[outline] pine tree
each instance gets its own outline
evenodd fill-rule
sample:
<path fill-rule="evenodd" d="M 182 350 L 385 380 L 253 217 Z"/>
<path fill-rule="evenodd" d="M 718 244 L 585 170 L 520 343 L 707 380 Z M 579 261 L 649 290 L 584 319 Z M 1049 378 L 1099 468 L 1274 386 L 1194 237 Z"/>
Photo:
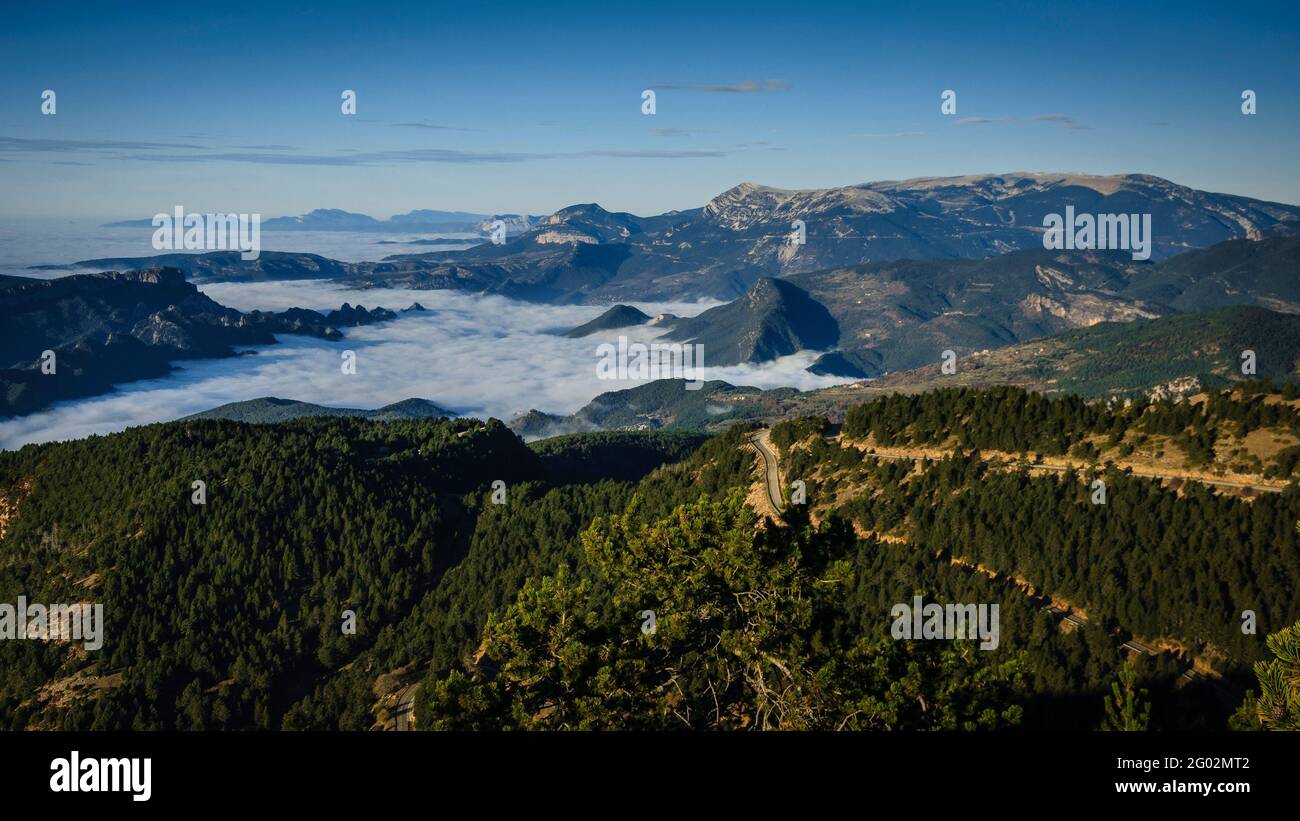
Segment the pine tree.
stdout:
<path fill-rule="evenodd" d="M 1255 703 L 1256 715 L 1263 728 L 1271 730 L 1300 730 L 1300 622 L 1266 637 L 1267 648 L 1275 655 L 1274 659 L 1258 662 L 1253 666 L 1261 688 L 1261 694 Z"/>
<path fill-rule="evenodd" d="M 1137 670 L 1130 664 L 1124 664 L 1119 671 L 1118 680 L 1112 683 L 1112 695 L 1104 701 L 1106 715 L 1100 729 L 1107 731 L 1144 731 L 1148 729 L 1151 706 L 1147 698 L 1147 689 L 1137 687 Z"/>

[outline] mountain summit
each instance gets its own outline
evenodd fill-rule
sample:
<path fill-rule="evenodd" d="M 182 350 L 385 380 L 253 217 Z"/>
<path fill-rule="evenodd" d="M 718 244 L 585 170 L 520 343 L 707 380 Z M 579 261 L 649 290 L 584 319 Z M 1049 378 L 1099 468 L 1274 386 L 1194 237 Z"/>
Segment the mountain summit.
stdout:
<path fill-rule="evenodd" d="M 681 320 L 664 338 L 670 340 L 703 345 L 705 363 L 710 366 L 763 362 L 803 350 L 819 350 L 834 346 L 839 340 L 838 324 L 825 307 L 810 297 L 806 291 L 785 280 L 762 278 L 743 297 L 728 304 L 710 309 L 693 318 Z"/>

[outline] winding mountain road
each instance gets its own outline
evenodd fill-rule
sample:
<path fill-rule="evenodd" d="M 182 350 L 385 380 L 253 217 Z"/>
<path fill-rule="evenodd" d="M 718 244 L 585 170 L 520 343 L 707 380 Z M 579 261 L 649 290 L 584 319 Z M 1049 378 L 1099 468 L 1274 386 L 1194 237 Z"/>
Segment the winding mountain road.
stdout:
<path fill-rule="evenodd" d="M 765 428 L 750 435 L 749 442 L 762 456 L 769 499 L 778 511 L 783 511 L 778 459 L 770 441 L 770 428 Z M 1233 487 L 1247 487 L 1268 492 L 1282 492 L 1280 488 L 1253 486 L 1224 481 L 1220 482 L 1204 479 L 1134 471 L 1135 475 L 1164 479 L 1175 478 Z M 1130 638 L 1117 648 L 1121 653 L 1157 656 L 1163 651 L 1135 638 Z M 1088 619 L 1069 610 L 1046 604 L 1043 608 L 1077 628 L 1086 625 Z M 886 454 L 871 452 L 858 448 L 864 456 L 889 460 L 919 460 L 927 457 L 922 455 Z M 1065 471 L 1066 467 L 1026 463 L 1012 463 L 1017 466 L 1058 471 Z M 1201 676 L 1189 667 L 1181 676 L 1188 682 L 1194 681 Z M 1217 692 L 1223 688 L 1223 682 L 1216 678 L 1213 682 Z M 828 444 L 840 444 L 839 437 L 827 437 Z"/>
<path fill-rule="evenodd" d="M 769 501 L 778 513 L 784 513 L 782 485 L 780 480 L 778 460 L 770 442 L 770 429 L 765 428 L 749 436 L 749 441 L 762 457 Z"/>

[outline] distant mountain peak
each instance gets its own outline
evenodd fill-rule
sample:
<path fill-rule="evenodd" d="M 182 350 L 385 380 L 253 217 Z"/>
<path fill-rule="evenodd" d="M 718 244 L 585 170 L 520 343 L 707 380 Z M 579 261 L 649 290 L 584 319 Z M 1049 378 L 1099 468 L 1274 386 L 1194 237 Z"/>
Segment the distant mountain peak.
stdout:
<path fill-rule="evenodd" d="M 586 203 L 568 206 L 558 210 L 543 220 L 543 224 L 550 225 L 562 223 L 575 218 L 606 217 L 612 214 L 597 203 Z"/>
<path fill-rule="evenodd" d="M 724 197 L 729 196 L 748 196 L 761 191 L 778 191 L 779 189 L 752 181 L 744 181 L 719 195 Z"/>
<path fill-rule="evenodd" d="M 571 338 L 580 338 L 602 331 L 643 325 L 650 321 L 651 317 L 633 306 L 619 304 L 612 307 L 596 318 L 568 332 L 564 336 Z"/>

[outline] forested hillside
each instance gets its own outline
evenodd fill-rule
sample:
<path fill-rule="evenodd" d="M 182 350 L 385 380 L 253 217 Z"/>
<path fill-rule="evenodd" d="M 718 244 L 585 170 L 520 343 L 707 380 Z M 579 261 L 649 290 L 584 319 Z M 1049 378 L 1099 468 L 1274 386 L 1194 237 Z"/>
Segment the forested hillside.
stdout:
<path fill-rule="evenodd" d="M 1100 403 L 1000 389 L 889 397 L 854 408 L 839 433 L 823 418 L 803 418 L 772 429 L 784 479 L 806 482 L 807 505 L 790 504 L 781 521 L 763 520 L 749 504 L 763 477 L 744 422 L 713 436 L 655 431 L 571 435 L 527 445 L 497 421 L 312 418 L 270 425 L 196 419 L 0 454 L 0 602 L 102 602 L 106 621 L 102 650 L 56 641 L 0 641 L 0 724 L 9 728 L 183 729 L 366 729 L 391 726 L 394 693 L 414 685 L 417 729 L 526 728 L 1096 729 L 1133 637 L 1164 652 L 1133 659 L 1157 729 L 1223 728 L 1254 683 L 1249 664 L 1267 657 L 1263 637 L 1300 620 L 1297 488 L 1247 497 L 1191 481 L 1174 485 L 1133 475 L 1107 462 L 1161 446 L 1208 474 L 1233 462 L 1287 482 L 1300 422 L 1295 402 L 1259 383 L 1185 402 Z M 997 648 L 982 651 L 977 641 L 895 641 L 890 609 L 919 595 L 927 601 L 998 604 L 1001 616 Z M 1045 474 L 1038 459 L 1076 459 L 1081 467 Z M 909 447 L 939 452 L 919 461 L 892 455 Z M 1024 456 L 1019 466 L 986 458 L 994 451 Z M 1245 610 L 1256 613 L 1258 633 L 1240 630 Z M 1106 484 L 1105 505 L 1092 501 L 1094 477 Z"/>
<path fill-rule="evenodd" d="M 514 602 L 489 619 L 473 665 L 430 672 L 420 693 L 419 714 L 433 728 L 739 728 L 894 729 L 999 727 L 1096 729 L 1104 723 L 1103 699 L 1128 662 L 1151 701 L 1151 726 L 1160 729 L 1224 728 L 1254 681 L 1250 663 L 1266 658 L 1264 636 L 1300 620 L 1297 489 L 1245 499 L 1194 483 L 1170 486 L 1098 464 L 1094 472 L 1048 475 L 993 466 L 975 448 L 1081 454 L 1096 436 L 1120 449 L 1130 437 L 1172 437 L 1192 444 L 1230 427 L 1232 436 L 1292 431 L 1298 418 L 1292 405 L 1260 384 L 1205 398 L 1200 404 L 1157 402 L 1114 406 L 1011 391 L 948 391 L 879 400 L 851 411 L 842 438 L 946 448 L 950 456 L 920 462 L 885 459 L 825 437 L 832 429 L 825 419 L 806 418 L 773 428 L 786 481 L 806 480 L 808 506 L 790 505 L 783 525 L 759 526 L 735 493 L 705 500 L 662 516 L 646 515 L 635 501 L 624 513 L 595 520 L 573 565 L 526 583 Z M 971 643 L 892 642 L 889 609 L 916 594 L 931 601 L 998 603 L 1002 621 L 1000 647 L 985 654 Z M 1107 483 L 1106 504 L 1093 503 L 1093 475 Z M 1244 612 L 1252 612 L 1259 629 L 1242 631 Z"/>
<path fill-rule="evenodd" d="M 500 424 L 465 420 L 373 422 L 342 417 L 263 425 L 208 420 L 148 426 L 109 436 L 0 453 L 0 601 L 100 602 L 106 617 L 104 648 L 89 653 L 76 644 L 0 641 L 0 721 L 11 727 L 119 728 L 370 727 L 368 691 L 383 664 L 455 657 L 474 642 L 483 613 L 515 589 L 521 576 L 548 569 L 594 513 L 620 509 L 626 487 L 603 479 L 599 468 L 584 467 L 580 485 L 558 486 L 547 477 L 571 472 L 572 454 L 596 447 L 609 474 L 635 477 L 689 452 L 700 439 L 664 436 L 641 442 L 623 434 L 624 449 L 604 434 L 590 442 L 549 444 L 540 458 Z M 356 635 L 343 634 L 344 610 L 356 613 Z M 505 504 L 492 504 L 492 482 L 505 482 Z M 206 482 L 204 504 L 194 504 L 194 481 Z M 362 687 L 348 689 L 352 672 L 361 672 Z"/>
<path fill-rule="evenodd" d="M 1210 480 L 1234 462 L 1260 476 L 1290 478 L 1295 446 L 1276 448 L 1296 434 L 1300 419 L 1294 402 L 1258 383 L 1202 397 L 1196 402 L 1146 402 L 1113 407 L 1068 397 L 1053 400 L 1014 389 L 940 391 L 914 396 L 891 396 L 851 410 L 838 437 L 823 419 L 809 418 L 776 426 L 772 437 L 784 454 L 783 471 L 807 482 L 810 506 L 824 514 L 848 517 L 858 531 L 912 546 L 942 560 L 1016 581 L 1034 596 L 1085 615 L 1090 629 L 1100 628 L 1120 640 L 1135 636 L 1213 677 L 1222 674 L 1250 687 L 1249 664 L 1265 657 L 1264 634 L 1285 628 L 1300 619 L 1300 490 L 1290 482 L 1280 492 L 1253 494 L 1196 481 L 1148 479 L 1115 462 L 1146 448 L 1186 452 L 1172 462 L 1198 467 Z M 1245 442 L 1273 441 L 1276 460 L 1266 465 L 1242 449 Z M 1053 453 L 1079 465 L 1068 469 L 1038 467 Z M 1019 463 L 989 458 L 989 450 L 1021 455 Z M 1259 621 L 1257 632 L 1241 629 L 1248 610 Z M 896 457 L 910 451 L 926 455 L 916 460 Z"/>

